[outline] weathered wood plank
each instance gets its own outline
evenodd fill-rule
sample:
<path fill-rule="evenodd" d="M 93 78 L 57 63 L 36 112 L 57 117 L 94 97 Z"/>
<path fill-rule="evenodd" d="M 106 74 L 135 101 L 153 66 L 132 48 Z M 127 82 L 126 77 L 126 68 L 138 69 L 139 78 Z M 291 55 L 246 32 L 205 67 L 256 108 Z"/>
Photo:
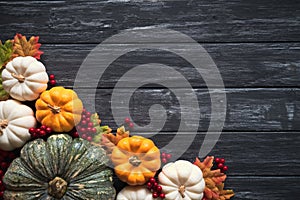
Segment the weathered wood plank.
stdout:
<path fill-rule="evenodd" d="M 300 194 L 299 187 L 299 177 L 260 177 L 244 176 L 239 177 L 229 177 L 225 184 L 225 189 L 233 189 L 235 193 L 235 197 L 232 198 L 232 200 L 265 200 L 270 199 L 274 200 L 291 199 L 297 199 Z M 124 185 L 124 184 L 116 183 L 116 187 L 119 191 Z"/>
<path fill-rule="evenodd" d="M 90 89 L 76 89 L 86 106 L 91 110 L 94 105 L 102 118 L 104 123 L 116 128 L 115 120 L 122 122 L 124 118 L 130 114 L 134 122 L 140 126 L 150 125 L 150 130 L 140 129 L 142 131 L 153 131 L 162 127 L 151 127 L 150 122 L 159 123 L 165 119 L 165 112 L 167 118 L 162 131 L 177 131 L 181 120 L 182 120 L 186 128 L 184 131 L 188 131 L 193 130 L 199 126 L 198 131 L 206 131 L 210 120 L 215 121 L 211 117 L 211 100 L 206 89 L 198 89 L 192 90 L 183 88 L 178 90 L 181 96 L 175 97 L 171 90 L 165 89 L 137 89 L 131 97 L 129 105 L 126 105 L 126 99 L 122 97 L 128 94 L 129 89 L 125 88 L 116 93 L 120 98 L 113 102 L 119 104 L 113 107 L 114 111 L 120 110 L 114 120 L 112 113 L 111 100 L 113 89 L 96 89 L 96 99 L 93 98 L 94 91 Z M 300 117 L 299 113 L 300 105 L 299 94 L 300 96 L 300 90 L 292 88 L 278 89 L 244 88 L 246 89 L 226 89 L 227 101 L 227 110 L 224 130 L 228 131 L 232 130 L 237 131 L 269 131 L 300 130 Z M 200 110 L 200 119 L 194 114 L 195 107 L 192 107 L 194 103 L 198 103 Z M 165 109 L 155 106 L 151 108 L 152 113 L 154 117 L 151 122 L 149 115 L 149 108 L 156 103 L 162 105 Z M 178 105 L 182 98 L 191 98 L 191 100 L 185 105 Z M 198 102 L 191 101 L 195 93 Z M 185 120 L 180 118 L 184 115 L 188 116 Z M 219 90 L 214 90 L 216 95 Z"/>
<path fill-rule="evenodd" d="M 299 153 L 300 147 L 300 132 L 293 133 L 285 132 L 278 133 L 270 132 L 262 132 L 258 133 L 248 132 L 223 132 L 218 141 L 212 150 L 208 155 L 213 155 L 217 157 L 224 157 L 229 168 L 228 176 L 275 176 L 296 175 L 300 175 L 300 157 Z M 136 134 L 153 139 L 153 140 L 161 150 L 173 154 L 173 160 L 184 159 L 193 162 L 198 155 L 206 133 L 199 132 L 191 142 L 186 139 L 194 136 L 187 132 L 175 133 L 164 132 L 153 135 L 149 135 L 149 133 L 142 133 L 134 131 L 130 133 L 134 135 Z M 176 148 L 169 149 L 167 145 L 174 145 Z"/>
<path fill-rule="evenodd" d="M 270 44 L 250 43 L 240 43 L 238 44 L 204 44 L 203 46 L 207 51 L 215 62 L 221 74 L 226 87 L 300 87 L 300 64 L 298 56 L 300 49 L 300 43 L 274 43 Z M 126 86 L 130 82 L 136 81 L 136 77 L 132 76 L 128 79 L 119 80 L 127 71 L 139 65 L 155 62 L 169 66 L 176 70 L 185 77 L 188 82 L 194 87 L 206 87 L 205 83 L 194 67 L 184 59 L 172 53 L 166 51 L 150 50 L 141 50 L 128 53 L 115 60 L 107 69 L 100 80 L 98 86 L 106 88 L 115 86 L 118 81 Z M 42 49 L 45 53 L 42 58 L 49 72 L 56 75 L 59 85 L 68 86 L 72 86 L 81 65 L 83 61 L 90 51 L 94 49 L 95 45 L 42 45 Z M 165 83 L 169 83 L 176 87 L 181 80 L 179 78 L 162 76 L 157 75 L 151 77 L 151 82 L 161 81 Z M 120 47 L 130 50 L 132 45 L 117 44 L 115 45 L 108 45 L 107 49 L 111 49 L 110 55 L 118 54 Z M 191 47 L 186 44 L 177 44 L 176 49 L 183 51 L 189 51 Z M 91 83 L 91 79 L 85 79 L 78 82 L 84 87 L 88 87 Z M 99 68 L 105 68 L 100 59 L 95 64 L 94 71 L 99 71 Z M 201 61 L 200 54 L 193 58 Z M 204 76 L 211 76 L 209 72 Z"/>
<path fill-rule="evenodd" d="M 78 1 L 70 3 L 63 1 L 19 1 L 15 2 L 9 1 L 1 1 L 0 28 L 2 38 L 9 38 L 17 32 L 21 32 L 27 35 L 33 35 L 40 34 L 42 42 L 53 43 L 98 43 L 102 41 L 106 38 L 119 32 L 120 30 L 141 27 L 145 28 L 154 26 L 168 28 L 180 31 L 188 35 L 199 42 L 211 42 L 272 41 L 299 41 L 300 17 L 299 3 L 296 1 L 262 1 L 227 1 L 223 0 L 212 3 L 210 0 L 200 1 L 195 0 L 191 1 L 187 0 L 181 1 L 176 0 L 164 1 L 120 1 L 116 0 L 102 1 Z M 175 35 L 166 35 L 169 38 Z"/>

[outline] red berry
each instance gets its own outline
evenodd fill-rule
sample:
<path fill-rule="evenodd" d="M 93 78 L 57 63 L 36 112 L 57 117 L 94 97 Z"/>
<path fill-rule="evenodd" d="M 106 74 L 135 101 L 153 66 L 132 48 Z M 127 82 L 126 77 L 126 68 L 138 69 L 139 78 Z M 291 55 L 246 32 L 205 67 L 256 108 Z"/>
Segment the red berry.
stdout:
<path fill-rule="evenodd" d="M 91 133 L 92 131 L 91 127 L 89 127 L 86 129 L 88 133 Z"/>
<path fill-rule="evenodd" d="M 165 198 L 165 194 L 163 193 L 161 193 L 160 196 L 161 199 L 164 199 Z"/>
<path fill-rule="evenodd" d="M 85 135 L 84 133 L 82 136 L 83 139 L 86 139 L 87 137 L 86 133 Z"/>
<path fill-rule="evenodd" d="M 172 155 L 170 154 L 166 154 L 167 161 L 168 159 L 169 161 L 172 157 Z"/>
<path fill-rule="evenodd" d="M 0 191 L 0 197 L 3 197 L 4 193 L 4 191 Z"/>
<path fill-rule="evenodd" d="M 89 117 L 88 117 L 86 117 L 86 121 L 88 121 L 89 123 L 90 119 Z"/>
<path fill-rule="evenodd" d="M 92 137 L 90 135 L 89 137 L 88 135 L 87 140 L 91 142 L 92 141 Z"/>
<path fill-rule="evenodd" d="M 0 169 L 0 176 L 1 178 L 4 174 L 3 170 Z"/>
<path fill-rule="evenodd" d="M 215 158 L 215 162 L 218 163 L 220 163 L 220 158 Z"/>
<path fill-rule="evenodd" d="M 158 196 L 157 192 L 153 192 L 152 196 L 154 197 L 152 198 L 158 198 Z"/>
<path fill-rule="evenodd" d="M 82 119 L 86 119 L 86 115 L 82 115 Z"/>
<path fill-rule="evenodd" d="M 56 85 L 56 82 L 57 81 L 53 80 L 48 81 L 51 83 L 49 84 L 53 86 Z"/>
<path fill-rule="evenodd" d="M 86 113 L 86 109 L 84 108 L 83 107 L 82 113 Z"/>
<path fill-rule="evenodd" d="M 166 158 L 162 158 L 162 161 L 164 164 L 167 163 L 167 159 Z"/>
<path fill-rule="evenodd" d="M 41 137 L 46 136 L 46 131 L 42 130 L 40 132 L 40 136 L 43 136 Z"/>
<path fill-rule="evenodd" d="M 153 184 L 153 189 L 155 189 L 155 191 L 158 185 L 158 183 L 156 182 L 154 183 Z"/>
<path fill-rule="evenodd" d="M 82 133 L 86 132 L 86 128 L 82 127 L 80 130 L 81 134 Z"/>
<path fill-rule="evenodd" d="M 52 131 L 53 130 L 49 127 L 48 127 L 45 129 L 46 133 L 50 134 Z"/>
<path fill-rule="evenodd" d="M 159 194 L 162 190 L 162 186 L 159 185 L 156 187 L 156 190 Z"/>
<path fill-rule="evenodd" d="M 162 158 L 166 158 L 166 153 L 164 151 L 161 155 Z"/>
<path fill-rule="evenodd" d="M 1 162 L 0 166 L 2 170 L 6 170 L 9 166 L 10 165 L 6 162 Z"/>
<path fill-rule="evenodd" d="M 47 126 L 43 125 L 39 128 L 42 130 L 46 130 Z"/>
<path fill-rule="evenodd" d="M 79 137 L 79 133 L 77 131 L 72 134 L 74 138 L 78 138 Z"/>
<path fill-rule="evenodd" d="M 147 187 L 149 190 L 152 189 L 152 184 L 153 183 L 149 182 L 147 183 Z"/>
<path fill-rule="evenodd" d="M 221 163 L 219 163 L 217 167 L 220 169 L 223 169 L 224 165 Z"/>
<path fill-rule="evenodd" d="M 126 117 L 124 121 L 126 124 L 129 124 L 131 121 L 129 117 Z"/>
<path fill-rule="evenodd" d="M 222 170 L 223 172 L 228 171 L 228 166 L 223 166 Z"/>
<path fill-rule="evenodd" d="M 86 125 L 87 123 L 87 121 L 86 120 L 82 120 L 81 123 L 82 125 Z"/>
<path fill-rule="evenodd" d="M 91 122 L 89 122 L 88 125 L 88 127 L 92 127 L 91 128 L 95 125 Z"/>
<path fill-rule="evenodd" d="M 134 126 L 135 125 L 131 122 L 130 124 L 129 122 L 129 128 L 133 128 Z"/>
<path fill-rule="evenodd" d="M 156 184 L 156 181 L 154 177 L 151 177 L 149 180 L 149 182 L 153 185 L 155 182 Z"/>
<path fill-rule="evenodd" d="M 96 128 L 92 128 L 92 133 L 97 133 L 97 129 Z"/>
<path fill-rule="evenodd" d="M 32 127 L 32 128 L 29 129 L 29 133 L 32 134 L 34 134 L 36 131 L 36 129 Z"/>
<path fill-rule="evenodd" d="M 91 113 L 90 112 L 86 112 L 86 116 L 89 117 L 91 116 Z M 88 119 L 88 121 L 89 121 L 89 120 Z"/>
<path fill-rule="evenodd" d="M 54 80 L 55 79 L 55 75 L 54 74 L 50 74 L 49 77 L 50 80 Z"/>
<path fill-rule="evenodd" d="M 36 129 L 36 133 L 38 133 L 39 134 L 41 130 L 42 129 L 38 128 Z"/>
<path fill-rule="evenodd" d="M 221 158 L 220 161 L 220 163 L 224 164 L 225 163 L 225 159 L 223 158 Z"/>

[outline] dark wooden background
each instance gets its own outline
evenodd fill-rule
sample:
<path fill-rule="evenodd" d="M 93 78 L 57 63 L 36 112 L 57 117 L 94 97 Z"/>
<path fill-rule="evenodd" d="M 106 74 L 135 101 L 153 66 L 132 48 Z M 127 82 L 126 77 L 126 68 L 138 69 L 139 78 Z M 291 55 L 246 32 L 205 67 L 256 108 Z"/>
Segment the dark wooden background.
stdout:
<path fill-rule="evenodd" d="M 131 1 L 127 0 L 83 1 L 0 1 L 0 40 L 11 39 L 18 32 L 28 36 L 39 35 L 44 53 L 42 59 L 49 72 L 56 75 L 59 85 L 72 87 L 78 70 L 83 60 L 94 47 L 105 39 L 125 29 L 140 27 L 163 27 L 181 31 L 200 43 L 210 54 L 219 68 L 226 87 L 227 99 L 227 113 L 225 125 L 220 139 L 211 154 L 226 158 L 230 169 L 226 186 L 236 192 L 234 199 L 280 200 L 285 199 L 299 199 L 300 193 L 300 37 L 300 1 L 280 0 L 276 1 L 262 0 L 245 1 L 241 0 L 225 0 L 215 1 L 205 0 Z M 199 134 L 183 158 L 193 161 L 202 143 L 210 118 L 210 105 L 207 90 L 202 79 L 186 61 L 171 53 L 152 50 L 141 50 L 129 53 L 121 57 L 112 64 L 100 81 L 97 91 L 96 107 L 104 123 L 116 128 L 109 106 L 113 87 L 124 72 L 137 65 L 153 62 L 168 64 L 183 74 L 195 89 L 201 110 L 206 113 L 199 125 Z M 159 146 L 164 146 L 177 131 L 180 118 L 180 111 L 190 108 L 180 108 L 175 96 L 162 86 L 156 85 L 146 85 L 135 92 L 130 108 L 132 118 L 138 125 L 146 125 L 149 121 L 148 108 L 155 103 L 160 103 L 167 109 L 168 119 L 162 131 L 154 137 Z M 89 99 L 89 83 L 82 83 L 86 94 L 83 98 Z M 187 45 L 178 42 L 178 47 Z M 125 43 L 111 45 L 129 45 Z M 198 126 L 191 121 L 192 126 Z M 188 127 L 185 133 L 190 133 Z M 186 90 L 188 96 L 190 91 Z"/>

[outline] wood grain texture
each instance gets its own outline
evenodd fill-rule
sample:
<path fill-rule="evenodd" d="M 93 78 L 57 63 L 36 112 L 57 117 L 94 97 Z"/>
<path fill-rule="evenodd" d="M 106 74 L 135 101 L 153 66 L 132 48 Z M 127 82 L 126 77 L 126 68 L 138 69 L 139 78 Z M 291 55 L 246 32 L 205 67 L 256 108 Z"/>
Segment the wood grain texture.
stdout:
<path fill-rule="evenodd" d="M 237 44 L 204 44 L 202 45 L 210 55 L 216 64 L 219 70 L 226 87 L 300 87 L 300 64 L 298 56 L 300 51 L 300 43 L 275 43 L 270 44 L 250 43 L 239 43 Z M 184 59 L 172 53 L 166 51 L 150 49 L 143 49 L 131 52 L 124 55 L 115 60 L 109 67 L 103 65 L 100 59 L 95 62 L 94 72 L 101 68 L 108 67 L 97 85 L 101 88 L 113 87 L 127 71 L 139 65 L 155 62 L 169 66 L 178 71 L 194 87 L 207 87 L 202 77 L 191 64 Z M 45 52 L 41 60 L 46 64 L 48 72 L 56 75 L 59 85 L 68 86 L 73 86 L 78 71 L 83 61 L 90 52 L 94 49 L 96 45 L 43 45 L 41 49 Z M 179 87 L 177 83 L 181 81 L 180 78 L 160 76 L 152 76 L 151 82 L 155 82 L 160 81 L 171 84 L 175 87 Z M 106 49 L 111 49 L 110 55 L 118 54 L 120 47 L 130 50 L 133 45 L 119 44 L 109 45 Z M 177 44 L 176 49 L 183 51 L 189 52 L 191 46 L 187 44 Z M 130 79 L 125 79 L 125 81 L 121 81 L 122 85 L 128 85 L 128 83 L 136 81 L 136 77 L 131 75 Z M 91 81 L 89 79 L 78 82 L 84 87 L 89 87 Z M 202 61 L 200 55 L 196 55 L 193 59 Z M 212 76 L 209 70 L 204 76 Z M 143 87 L 151 87 L 151 85 L 146 85 Z M 67 73 L 62 72 L 67 69 Z"/>
<path fill-rule="evenodd" d="M 240 0 L 232 0 L 228 1 L 224 0 L 213 2 L 207 0 L 203 1 L 189 0 L 177 1 L 179 0 L 158 1 L 154 2 L 148 1 L 123 1 L 115 0 L 95 1 L 92 0 L 88 1 L 72 1 L 72 3 L 67 1 L 20 1 L 16 2 L 8 1 L 0 1 L 1 12 L 0 16 L 1 20 L 0 27 L 2 37 L 9 38 L 17 32 L 23 33 L 27 35 L 40 35 L 42 43 L 98 43 L 102 41 L 106 38 L 124 29 L 140 27 L 146 28 L 154 26 L 168 28 L 180 31 L 188 35 L 199 42 L 243 42 L 250 41 L 254 42 L 277 41 L 299 41 L 299 19 L 300 13 L 298 1 L 276 1 L 276 4 L 273 0 L 261 1 L 257 0 L 249 2 Z M 171 34 L 165 37 L 172 37 Z"/>
<path fill-rule="evenodd" d="M 300 130 L 300 117 L 299 113 L 300 103 L 299 99 L 300 89 L 270 89 L 254 88 L 252 89 L 226 89 L 227 103 L 227 112 L 224 130 L 229 131 L 287 131 Z M 181 96 L 175 96 L 170 89 L 137 89 L 131 97 L 129 105 L 126 104 L 122 96 L 128 93 L 129 90 L 124 88 L 117 94 L 121 97 L 116 101 L 117 105 L 112 108 L 119 111 L 118 116 L 114 116 L 117 120 L 122 121 L 126 116 L 125 112 L 129 110 L 131 117 L 137 125 L 144 126 L 150 123 L 149 108 L 155 104 L 159 104 L 163 106 L 165 111 L 158 107 L 152 107 L 152 111 L 154 116 L 153 121 L 157 122 L 164 119 L 164 113 L 166 113 L 167 119 L 162 131 L 177 131 L 179 126 L 180 120 L 184 121 L 186 127 L 185 131 L 193 130 L 199 125 L 199 131 L 206 131 L 211 117 L 211 100 L 208 91 L 204 89 L 197 89 L 193 90 L 183 88 L 178 90 Z M 114 121 L 111 108 L 111 96 L 114 89 L 96 89 L 96 99 L 93 99 L 93 91 L 90 89 L 75 89 L 83 101 L 86 107 L 91 109 L 94 105 L 102 118 L 104 124 L 107 124 L 116 130 L 117 127 Z M 179 102 L 183 97 L 190 98 L 195 95 L 197 98 L 201 115 L 200 119 L 193 114 L 194 109 L 193 104 L 197 102 L 190 102 L 184 105 L 179 105 Z M 140 130 L 144 131 L 154 131 L 159 127 L 150 127 L 150 130 Z M 183 114 L 189 116 L 185 119 L 182 119 Z"/>
<path fill-rule="evenodd" d="M 210 154 L 226 158 L 229 169 L 226 187 L 234 190 L 236 195 L 232 200 L 247 199 L 266 200 L 299 199 L 300 163 L 299 151 L 300 143 L 300 63 L 299 59 L 300 45 L 300 3 L 294 0 L 280 1 L 267 0 L 263 1 L 222 0 L 213 2 L 208 0 L 129 1 L 125 0 L 83 0 L 69 1 L 59 0 L 57 1 L 0 1 L 0 37 L 1 41 L 12 38 L 17 31 L 28 36 L 39 35 L 45 54 L 41 57 L 49 73 L 54 73 L 59 85 L 72 88 L 79 68 L 83 60 L 94 47 L 109 37 L 125 29 L 146 30 L 154 27 L 169 28 L 186 34 L 200 43 L 208 52 L 215 62 L 219 69 L 226 87 L 227 103 L 227 114 L 223 132 Z M 155 104 L 163 105 L 167 116 L 166 122 L 161 131 L 151 138 L 162 148 L 166 146 L 176 134 L 180 139 L 176 149 L 166 149 L 176 156 L 185 148 L 186 138 L 192 128 L 198 127 L 198 133 L 181 158 L 193 161 L 203 141 L 211 117 L 210 98 L 203 79 L 187 61 L 171 53 L 159 50 L 141 49 L 122 56 L 111 64 L 98 83 L 95 99 L 91 98 L 91 81 L 81 81 L 80 88 L 76 88 L 87 107 L 94 105 L 104 124 L 110 125 L 113 129 L 117 128 L 111 109 L 111 96 L 115 85 L 122 75 L 135 66 L 152 62 L 165 64 L 172 67 L 185 77 L 195 90 L 177 87 L 185 97 L 190 97 L 195 92 L 201 112 L 200 123 L 192 113 L 185 123 L 185 130 L 177 133 L 182 113 L 188 114 L 194 109 L 191 102 L 186 105 L 179 105 L 180 98 L 161 85 L 149 84 L 136 90 L 130 100 L 130 106 L 122 104 L 123 98 L 119 99 L 119 108 L 124 110 L 119 114 L 124 114 L 128 108 L 133 121 L 142 127 L 150 123 L 149 108 Z M 115 50 L 109 52 L 113 54 L 118 53 L 118 47 L 129 47 L 136 42 L 131 38 L 120 43 L 107 45 Z M 184 40 L 172 44 L 182 51 L 190 50 Z M 161 108 L 153 107 L 154 121 L 160 121 L 162 116 Z M 133 133 L 144 135 L 155 132 L 156 126 Z M 173 77 L 164 77 L 164 81 L 175 84 L 181 81 Z M 174 39 L 176 35 L 164 35 L 160 40 Z M 123 81 L 121 85 L 126 86 L 129 81 L 135 81 L 135 76 Z M 128 93 L 128 87 L 121 89 L 121 95 Z M 124 185 L 116 181 L 116 186 L 119 191 Z M 155 42 L 145 38 L 146 42 L 151 44 Z M 155 75 L 153 81 L 160 80 Z M 210 70 L 205 74 L 210 77 Z M 194 59 L 200 59 L 196 55 Z"/>

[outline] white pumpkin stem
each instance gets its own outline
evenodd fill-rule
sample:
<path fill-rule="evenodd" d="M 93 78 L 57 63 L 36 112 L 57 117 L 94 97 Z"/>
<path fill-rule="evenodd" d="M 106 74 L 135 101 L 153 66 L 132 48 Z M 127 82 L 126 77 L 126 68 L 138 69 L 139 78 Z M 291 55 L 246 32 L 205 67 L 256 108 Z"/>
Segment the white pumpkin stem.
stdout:
<path fill-rule="evenodd" d="M 56 177 L 48 183 L 48 192 L 52 197 L 60 199 L 63 197 L 67 190 L 67 187 L 68 183 L 63 179 L 59 177 Z"/>
<path fill-rule="evenodd" d="M 18 75 L 14 73 L 11 73 L 12 77 L 16 79 L 20 82 L 24 82 L 25 81 L 25 77 L 22 75 Z"/>
<path fill-rule="evenodd" d="M 183 185 L 181 185 L 178 190 L 182 197 L 183 198 L 185 198 L 185 193 L 184 195 L 185 191 L 185 186 Z"/>
<path fill-rule="evenodd" d="M 1 118 L 0 123 L 0 137 L 3 133 L 3 129 L 7 127 L 8 123 L 8 120 L 4 119 L 3 121 Z"/>
<path fill-rule="evenodd" d="M 51 111 L 55 114 L 61 113 L 60 112 L 60 107 L 56 106 L 53 106 L 49 104 L 46 105 L 51 109 Z"/>
<path fill-rule="evenodd" d="M 141 164 L 141 161 L 137 156 L 133 155 L 135 156 L 131 156 L 129 159 L 129 163 L 134 166 L 137 167 Z"/>

